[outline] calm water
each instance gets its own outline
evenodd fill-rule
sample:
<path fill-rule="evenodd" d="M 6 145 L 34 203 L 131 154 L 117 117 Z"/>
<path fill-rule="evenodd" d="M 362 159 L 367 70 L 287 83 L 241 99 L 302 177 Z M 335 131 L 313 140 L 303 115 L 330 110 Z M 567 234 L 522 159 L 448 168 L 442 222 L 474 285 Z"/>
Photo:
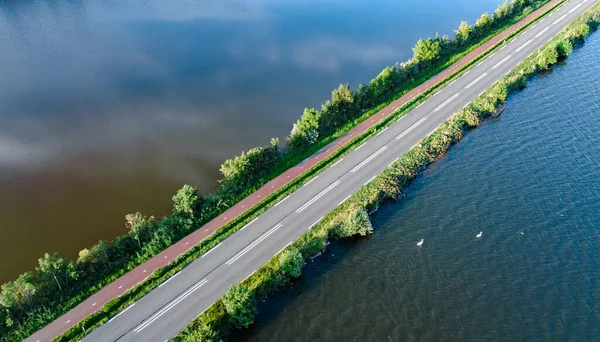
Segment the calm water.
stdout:
<path fill-rule="evenodd" d="M 383 206 L 374 216 L 375 235 L 367 239 L 333 244 L 326 256 L 307 266 L 305 276 L 295 287 L 262 305 L 257 327 L 242 336 L 234 336 L 236 341 L 597 341 L 600 336 L 600 136 L 600 34 L 596 33 L 584 47 L 576 51 L 566 64 L 531 82 L 527 89 L 509 99 L 505 113 L 498 120 L 490 121 L 471 133 L 444 158 L 413 183 L 403 201 Z M 425 241 L 421 249 L 415 245 L 422 237 Z M 481 230 L 482 239 L 474 238 Z"/>
<path fill-rule="evenodd" d="M 366 83 L 385 66 L 409 58 L 416 38 L 452 31 L 461 19 L 475 20 L 481 13 L 493 10 L 499 0 L 403 0 L 363 1 L 351 0 L 308 1 L 116 0 L 54 0 L 0 1 L 0 260 L 11 260 L 0 264 L 0 284 L 35 266 L 37 257 L 50 250 L 74 258 L 80 249 L 125 232 L 123 215 L 138 210 L 148 214 L 162 215 L 170 211 L 170 196 L 184 183 L 194 184 L 205 193 L 217 187 L 219 164 L 243 150 L 268 143 L 271 136 L 286 136 L 305 106 L 318 106 L 340 82 Z"/>

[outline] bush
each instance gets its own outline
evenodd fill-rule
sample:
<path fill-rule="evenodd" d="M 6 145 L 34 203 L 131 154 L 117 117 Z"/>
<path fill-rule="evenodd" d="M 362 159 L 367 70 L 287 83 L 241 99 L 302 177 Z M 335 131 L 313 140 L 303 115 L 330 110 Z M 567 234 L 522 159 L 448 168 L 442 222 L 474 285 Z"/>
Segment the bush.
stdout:
<path fill-rule="evenodd" d="M 294 248 L 295 249 L 287 249 L 281 252 L 278 257 L 281 272 L 290 278 L 297 278 L 301 276 L 302 272 L 302 268 L 304 263 L 304 259 L 302 255 L 299 250 Z"/>
<path fill-rule="evenodd" d="M 222 297 L 222 301 L 229 316 L 230 321 L 236 328 L 244 328 L 249 326 L 254 323 L 254 318 L 257 312 L 257 302 L 253 292 L 249 290 L 248 286 L 240 284 L 235 286 L 231 286 L 227 293 Z"/>

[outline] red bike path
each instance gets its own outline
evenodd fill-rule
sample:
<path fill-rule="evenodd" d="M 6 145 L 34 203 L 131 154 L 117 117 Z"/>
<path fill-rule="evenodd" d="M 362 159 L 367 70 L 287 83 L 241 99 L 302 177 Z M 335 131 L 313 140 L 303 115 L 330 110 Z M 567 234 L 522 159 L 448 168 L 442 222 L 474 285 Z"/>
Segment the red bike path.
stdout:
<path fill-rule="evenodd" d="M 163 267 L 220 228 L 225 224 L 238 216 L 315 165 L 335 152 L 343 145 L 389 116 L 393 111 L 423 92 L 442 82 L 445 78 L 477 57 L 494 45 L 533 20 L 539 15 L 562 0 L 553 0 L 528 16 L 491 39 L 424 83 L 406 93 L 372 116 L 355 127 L 350 131 L 310 157 L 267 183 L 258 190 L 227 210 L 219 216 L 157 255 L 122 276 L 112 283 L 104 287 L 71 310 L 29 337 L 23 341 L 40 342 L 51 341 L 62 334 L 85 318 L 97 311 L 106 303 L 123 294 L 133 287 L 141 282 L 156 270 Z"/>

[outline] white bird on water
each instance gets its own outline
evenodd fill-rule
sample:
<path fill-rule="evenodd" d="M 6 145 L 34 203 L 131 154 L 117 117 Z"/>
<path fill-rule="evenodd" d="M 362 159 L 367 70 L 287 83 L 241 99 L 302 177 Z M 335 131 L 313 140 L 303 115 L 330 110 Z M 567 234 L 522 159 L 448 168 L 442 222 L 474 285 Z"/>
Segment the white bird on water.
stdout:
<path fill-rule="evenodd" d="M 481 231 L 480 233 L 476 235 L 476 238 L 481 238 L 483 233 Z"/>
<path fill-rule="evenodd" d="M 421 239 L 417 244 L 418 247 L 421 247 L 423 245 L 424 239 Z"/>

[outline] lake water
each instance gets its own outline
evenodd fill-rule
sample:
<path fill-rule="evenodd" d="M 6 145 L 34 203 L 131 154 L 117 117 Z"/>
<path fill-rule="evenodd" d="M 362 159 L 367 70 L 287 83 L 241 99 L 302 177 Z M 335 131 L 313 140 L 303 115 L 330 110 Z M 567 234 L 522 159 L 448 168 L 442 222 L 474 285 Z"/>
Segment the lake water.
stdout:
<path fill-rule="evenodd" d="M 216 188 L 220 163 L 248 148 L 268 144 L 271 137 L 287 135 L 304 107 L 318 106 L 340 82 L 363 83 L 375 77 L 384 66 L 410 58 L 416 38 L 451 32 L 463 18 L 472 21 L 485 11 L 492 11 L 499 0 L 416 1 L 410 0 L 359 1 L 355 0 L 305 1 L 113 0 L 0 1 L 0 261 L 0 280 L 0 284 L 35 266 L 37 258 L 45 252 L 57 251 L 70 258 L 101 239 L 109 240 L 125 232 L 124 215 L 136 211 L 160 216 L 170 211 L 172 194 L 185 183 L 197 186 L 204 194 Z"/>
<path fill-rule="evenodd" d="M 595 33 L 583 48 L 576 50 L 567 63 L 533 80 L 525 90 L 508 98 L 506 112 L 498 119 L 489 121 L 470 133 L 443 159 L 432 166 L 408 188 L 405 200 L 385 205 L 373 215 L 374 234 L 369 238 L 333 243 L 326 254 L 305 267 L 305 276 L 295 286 L 261 305 L 257 325 L 232 339 L 238 341 L 594 341 L 600 341 L 600 82 L 600 34 Z M 425 239 L 422 248 L 415 246 L 420 239 Z"/>

